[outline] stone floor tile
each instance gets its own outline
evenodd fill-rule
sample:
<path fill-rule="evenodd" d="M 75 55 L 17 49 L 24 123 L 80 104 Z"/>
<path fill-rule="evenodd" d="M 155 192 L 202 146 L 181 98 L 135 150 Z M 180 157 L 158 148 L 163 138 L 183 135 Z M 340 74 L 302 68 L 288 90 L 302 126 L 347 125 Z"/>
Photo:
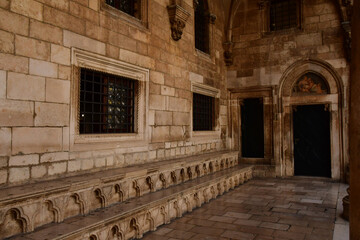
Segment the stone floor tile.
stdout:
<path fill-rule="evenodd" d="M 160 228 L 159 230 L 155 231 L 154 232 L 155 235 L 165 235 L 171 231 L 173 230 L 173 229 L 165 227 Z"/>
<path fill-rule="evenodd" d="M 208 220 L 213 221 L 220 222 L 229 223 L 233 223 L 236 219 L 237 218 L 222 216 L 214 216 L 212 217 Z"/>
<path fill-rule="evenodd" d="M 185 239 L 190 239 L 195 235 L 196 235 L 195 233 L 187 231 L 179 230 L 174 230 L 170 232 L 165 236 L 167 236 L 173 238 L 182 239 L 187 240 Z"/>
<path fill-rule="evenodd" d="M 283 179 L 254 179 L 217 198 L 188 214 L 184 214 L 183 218 L 177 219 L 172 223 L 158 228 L 159 233 L 155 232 L 145 235 L 144 239 L 170 240 L 181 239 L 216 239 L 221 239 L 281 240 L 289 239 L 314 240 L 339 240 L 332 238 L 335 224 L 334 223 L 337 216 L 336 207 L 341 205 L 337 202 L 343 198 L 339 196 L 339 183 L 334 183 L 326 179 L 322 179 L 294 177 Z M 149 235 L 160 237 L 150 237 Z"/>
<path fill-rule="evenodd" d="M 273 235 L 275 239 L 281 238 L 285 239 L 298 240 L 304 240 L 306 235 L 305 233 L 292 232 L 286 231 L 282 231 L 276 230 Z"/>
<path fill-rule="evenodd" d="M 194 218 L 196 219 L 191 219 L 186 222 L 189 224 L 190 224 L 198 226 L 203 226 L 208 227 L 214 225 L 216 222 L 208 220 L 200 219 L 198 219 Z"/>
<path fill-rule="evenodd" d="M 217 236 L 221 236 L 221 235 L 225 230 L 223 229 L 211 227 L 202 227 L 199 226 L 192 228 L 190 231 L 194 233 L 198 233 L 201 234 L 206 233 L 208 235 Z"/>
<path fill-rule="evenodd" d="M 235 218 L 244 219 L 248 219 L 253 216 L 250 214 L 243 213 L 233 212 L 226 212 L 223 216 Z"/>
<path fill-rule="evenodd" d="M 262 222 L 260 225 L 260 227 L 273 229 L 278 230 L 284 230 L 284 231 L 289 229 L 290 225 L 284 224 L 274 223 L 266 222 Z"/>
<path fill-rule="evenodd" d="M 225 237 L 231 239 L 235 239 L 248 240 L 252 240 L 256 237 L 255 236 L 254 234 L 246 233 L 235 231 L 230 231 L 228 230 L 226 231 L 220 236 Z"/>

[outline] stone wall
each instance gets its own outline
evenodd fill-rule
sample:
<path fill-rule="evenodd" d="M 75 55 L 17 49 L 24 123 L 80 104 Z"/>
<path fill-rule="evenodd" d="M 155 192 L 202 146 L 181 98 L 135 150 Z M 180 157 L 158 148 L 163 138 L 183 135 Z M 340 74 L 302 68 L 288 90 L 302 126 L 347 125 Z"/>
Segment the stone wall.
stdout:
<path fill-rule="evenodd" d="M 103 0 L 2 0 L 0 4 L 0 163 L 0 184 L 17 184 L 43 178 L 52 178 L 81 172 L 131 165 L 218 150 L 226 148 L 227 114 L 225 67 L 221 52 L 223 39 L 224 19 L 222 6 L 219 1 L 209 1 L 210 11 L 218 17 L 215 23 L 210 25 L 210 55 L 195 50 L 193 0 L 180 1 L 183 7 L 191 13 L 183 32 L 182 39 L 176 42 L 172 38 L 167 7 L 173 3 L 169 0 L 143 0 L 147 5 L 147 15 L 140 21 L 107 6 Z M 79 69 L 73 65 L 72 48 L 80 49 L 149 70 L 149 79 L 146 91 L 148 106 L 143 113 L 146 123 L 143 141 L 130 142 L 114 137 L 108 143 L 106 139 L 99 143 L 87 142 L 79 144 L 73 139 L 78 133 L 71 130 L 75 124 L 73 111 L 77 100 L 74 96 L 79 79 L 77 73 Z M 216 125 L 214 131 L 200 135 L 192 132 L 192 98 L 191 85 L 193 81 L 219 90 Z"/>
<path fill-rule="evenodd" d="M 285 105 L 282 98 L 283 84 L 292 71 L 300 73 L 306 69 L 326 77 L 320 65 L 324 66 L 339 80 L 337 84 L 338 99 L 331 101 L 323 101 L 319 98 L 309 99 L 301 104 L 321 103 L 332 103 L 332 143 L 336 148 L 332 147 L 333 171 L 338 178 L 344 178 L 344 169 L 348 162 L 348 120 L 349 64 L 345 56 L 344 43 L 344 34 L 341 24 L 343 20 L 338 3 L 330 0 L 301 0 L 301 18 L 298 24 L 302 27 L 275 31 L 270 31 L 266 9 L 267 4 L 260 6 L 257 1 L 244 1 L 240 4 L 232 22 L 232 44 L 233 63 L 227 70 L 227 86 L 232 92 L 261 90 L 269 87 L 273 101 L 265 103 L 272 105 L 273 113 L 266 114 L 265 118 L 271 118 L 273 133 L 273 162 L 277 167 L 277 175 L 293 175 L 293 167 L 288 168 L 284 165 L 292 166 L 294 162 L 285 163 L 287 156 L 293 160 L 290 149 L 292 145 L 291 140 L 292 134 L 290 134 L 291 128 L 291 107 Z M 290 83 L 297 79 L 295 75 L 289 77 L 295 77 Z M 311 68 L 312 62 L 316 63 Z"/>

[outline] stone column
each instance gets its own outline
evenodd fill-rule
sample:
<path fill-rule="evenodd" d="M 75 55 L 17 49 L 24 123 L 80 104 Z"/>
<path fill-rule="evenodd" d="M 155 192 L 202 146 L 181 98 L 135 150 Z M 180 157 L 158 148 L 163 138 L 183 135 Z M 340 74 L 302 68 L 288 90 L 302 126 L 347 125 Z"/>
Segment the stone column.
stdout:
<path fill-rule="evenodd" d="M 355 0 L 353 5 L 352 26 L 352 59 L 351 64 L 350 97 L 350 128 L 349 132 L 350 136 L 350 239 L 360 239 L 360 167 L 360 93 L 360 29 L 359 25 L 360 19 L 360 0 Z"/>

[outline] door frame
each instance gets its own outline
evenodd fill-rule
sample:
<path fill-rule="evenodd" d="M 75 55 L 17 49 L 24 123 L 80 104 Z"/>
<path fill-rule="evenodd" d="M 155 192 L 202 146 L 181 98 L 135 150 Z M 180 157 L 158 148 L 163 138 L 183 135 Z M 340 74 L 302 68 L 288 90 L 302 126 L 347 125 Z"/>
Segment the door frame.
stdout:
<path fill-rule="evenodd" d="M 229 134 L 231 140 L 230 145 L 231 149 L 239 151 L 239 162 L 243 163 L 254 164 L 258 164 L 275 165 L 275 161 L 273 155 L 273 111 L 273 95 L 275 91 L 274 87 L 246 87 L 248 88 L 234 89 L 230 90 L 229 118 L 230 123 Z M 241 132 L 241 104 L 243 100 L 250 98 L 262 98 L 263 102 L 263 108 L 264 116 L 263 114 L 264 130 L 264 158 L 246 158 L 242 157 Z"/>
<path fill-rule="evenodd" d="M 320 60 L 311 60 L 307 59 L 296 63 L 289 67 L 283 76 L 280 86 L 279 96 L 280 136 L 280 158 L 278 163 L 276 163 L 276 174 L 282 176 L 294 176 L 294 157 L 293 134 L 293 115 L 292 111 L 294 105 L 328 104 L 330 113 L 330 140 L 331 162 L 331 179 L 343 179 L 345 170 L 344 155 L 343 130 L 342 105 L 343 99 L 341 79 L 333 68 L 327 63 Z M 292 89 L 297 80 L 308 72 L 312 72 L 322 77 L 327 83 L 329 87 L 329 94 L 322 95 L 292 96 Z"/>

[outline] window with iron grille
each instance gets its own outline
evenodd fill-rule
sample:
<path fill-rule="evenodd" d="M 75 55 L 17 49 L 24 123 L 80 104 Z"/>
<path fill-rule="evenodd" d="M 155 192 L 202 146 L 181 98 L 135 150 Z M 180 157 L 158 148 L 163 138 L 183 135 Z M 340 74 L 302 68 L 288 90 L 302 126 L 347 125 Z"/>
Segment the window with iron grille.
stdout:
<path fill-rule="evenodd" d="M 139 9 L 140 0 L 106 0 L 106 3 L 111 6 L 130 15 L 135 17 L 140 18 Z"/>
<path fill-rule="evenodd" d="M 299 10 L 298 1 L 296 0 L 274 0 L 270 2 L 270 30 L 273 31 L 281 30 L 286 29 L 293 28 L 298 26 Z"/>
<path fill-rule="evenodd" d="M 81 70 L 80 95 L 80 111 L 79 134 L 95 134 L 118 133 L 133 133 L 136 131 L 135 126 L 135 115 L 137 88 L 137 81 L 124 77 L 83 68 Z"/>
<path fill-rule="evenodd" d="M 193 131 L 209 131 L 213 130 L 213 125 L 214 105 L 214 97 L 212 97 L 196 93 L 193 93 Z"/>
<path fill-rule="evenodd" d="M 206 6 L 206 2 L 203 0 L 198 0 L 195 11 L 195 45 L 196 49 L 203 51 L 201 52 L 209 53 L 209 15 L 208 10 Z"/>

